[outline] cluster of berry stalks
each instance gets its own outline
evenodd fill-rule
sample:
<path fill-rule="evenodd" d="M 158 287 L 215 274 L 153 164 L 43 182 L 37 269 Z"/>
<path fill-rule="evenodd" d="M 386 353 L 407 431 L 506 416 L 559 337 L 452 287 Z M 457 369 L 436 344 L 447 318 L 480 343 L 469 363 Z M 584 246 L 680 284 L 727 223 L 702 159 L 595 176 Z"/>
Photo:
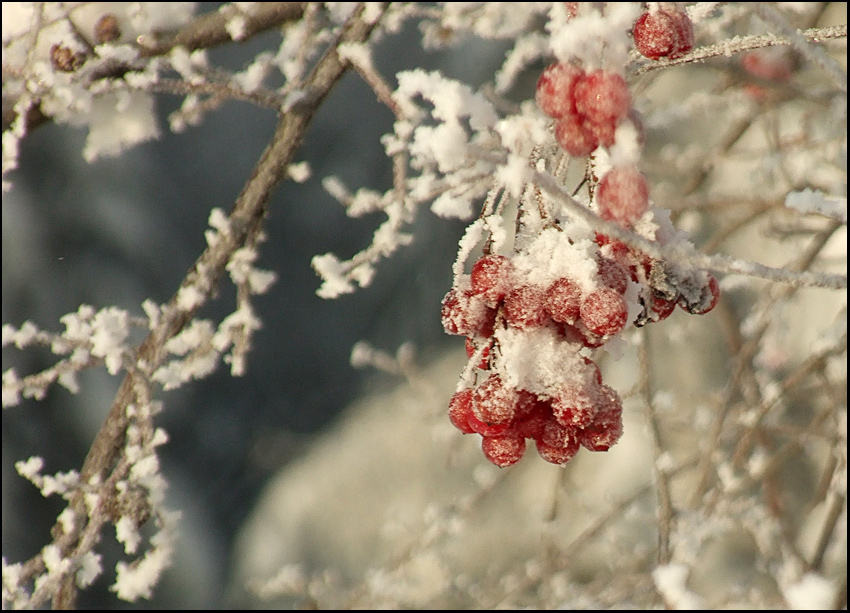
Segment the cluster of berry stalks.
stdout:
<path fill-rule="evenodd" d="M 449 419 L 459 431 L 481 435 L 484 455 L 500 468 L 517 463 L 525 452 L 527 439 L 534 439 L 539 455 L 546 461 L 563 466 L 583 446 L 590 451 L 607 451 L 622 435 L 622 402 L 616 391 L 603 383 L 598 365 L 578 352 L 585 348 L 597 348 L 622 331 L 631 318 L 636 327 L 667 318 L 677 304 L 690 313 L 703 314 L 714 308 L 720 294 L 716 279 L 704 271 L 684 271 L 635 250 L 628 245 L 597 233 L 592 248 L 596 274 L 580 278 L 566 274 L 544 280 L 507 256 L 488 253 L 475 262 L 469 275 L 461 275 L 442 302 L 442 324 L 448 334 L 466 336 L 467 355 L 477 361 L 476 383 L 455 393 L 449 403 Z M 640 138 L 641 129 L 627 84 L 620 74 L 602 69 L 586 72 L 578 62 L 559 62 L 546 67 L 537 84 L 536 101 L 543 112 L 556 120 L 555 139 L 570 156 L 586 156 L 600 147 L 613 147 L 619 125 L 630 121 Z M 649 185 L 643 174 L 633 165 L 612 167 L 599 181 L 593 198 L 599 216 L 630 230 L 649 209 Z M 636 21 L 634 35 L 637 48 L 649 58 L 678 57 L 693 48 L 693 31 L 685 13 L 659 5 Z M 557 355 L 557 369 L 570 372 L 551 372 L 552 365 L 535 365 L 536 355 L 521 356 L 522 370 L 539 371 L 535 376 L 525 375 L 532 385 L 514 385 L 508 382 L 525 380 L 517 372 L 516 346 L 554 346 L 567 348 Z M 515 341 L 524 335 L 532 339 L 524 345 Z"/>

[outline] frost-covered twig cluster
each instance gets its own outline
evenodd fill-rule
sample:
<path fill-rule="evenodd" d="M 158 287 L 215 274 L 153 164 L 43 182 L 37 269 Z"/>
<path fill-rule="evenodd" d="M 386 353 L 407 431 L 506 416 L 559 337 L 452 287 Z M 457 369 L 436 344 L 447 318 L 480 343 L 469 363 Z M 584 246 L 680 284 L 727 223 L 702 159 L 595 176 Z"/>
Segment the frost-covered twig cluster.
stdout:
<path fill-rule="evenodd" d="M 447 331 L 467 336 L 468 363 L 456 388 L 474 408 L 452 413 L 454 426 L 484 440 L 485 456 L 502 467 L 518 462 L 528 437 L 551 463 L 565 464 L 581 445 L 602 452 L 619 440 L 624 420 L 639 416 L 648 432 L 646 483 L 625 485 L 614 501 L 567 489 L 577 510 L 593 518 L 565 542 L 542 530 L 544 545 L 497 556 L 498 577 L 455 568 L 458 578 L 448 582 L 447 542 L 464 540 L 464 526 L 508 485 L 474 467 L 475 492 L 430 506 L 419 535 L 356 581 L 341 585 L 294 561 L 250 580 L 251 589 L 265 599 L 286 593 L 320 606 L 616 606 L 719 607 L 842 606 L 846 601 L 846 441 L 846 70 L 846 17 L 835 3 L 231 3 L 203 16 L 181 3 L 3 3 L 3 188 L 12 191 L 21 142 L 46 122 L 87 128 L 82 157 L 91 162 L 159 136 L 153 104 L 158 95 L 180 96 L 183 104 L 168 119 L 174 133 L 198 124 L 228 99 L 275 110 L 278 124 L 237 201 L 210 206 L 205 248 L 166 304 L 146 300 L 135 314 L 113 306 L 84 306 L 60 319 L 64 332 L 30 321 L 3 325 L 3 347 L 48 347 L 56 363 L 37 373 L 3 370 L 3 408 L 40 401 L 55 383 L 76 394 L 81 371 L 101 367 L 124 380 L 81 468 L 50 474 L 37 454 L 15 466 L 46 497 L 57 493 L 67 501 L 45 548 L 25 562 L 2 561 L 4 607 L 73 606 L 78 593 L 103 573 L 99 541 L 110 524 L 129 559 L 116 567 L 111 589 L 122 599 L 148 598 L 171 559 L 178 514 L 163 506 L 165 485 L 155 450 L 169 438 L 154 420 L 166 407 L 157 394 L 206 377 L 225 361 L 234 377 L 250 369 L 252 340 L 263 328 L 251 298 L 268 290 L 277 275 L 256 267 L 270 192 L 283 180 L 311 181 L 309 164 L 296 162 L 305 130 L 339 78 L 351 68 L 373 92 L 395 122 L 381 140 L 393 181 L 383 190 L 347 185 L 336 175 L 317 178 L 350 216 L 383 215 L 371 242 L 347 260 L 329 252 L 313 257 L 321 297 L 332 299 L 381 281 L 378 264 L 416 240 L 415 220 L 422 212 L 466 222 L 443 311 Z M 424 50 L 458 46 L 473 38 L 505 42 L 509 51 L 490 82 L 479 87 L 415 65 L 397 74 L 379 73 L 381 42 L 413 27 Z M 210 64 L 208 49 L 275 30 L 281 44 L 258 54 L 238 73 Z M 360 343 L 351 360 L 417 379 L 407 345 L 394 358 Z M 218 321 L 197 315 L 215 296 L 226 274 L 236 290 L 235 306 Z M 720 571 L 731 541 L 743 542 L 751 567 L 737 584 Z M 550 103 L 527 86 L 542 74 L 570 82 L 568 102 Z M 594 389 L 584 415 L 561 394 L 580 382 Z M 556 525 L 566 479 L 554 479 L 545 524 Z M 633 530 L 654 530 L 655 540 L 632 552 L 617 544 Z M 583 302 L 568 308 L 552 288 L 567 278 Z M 639 204 L 611 192 L 624 172 Z M 442 577 L 434 591 L 411 580 L 413 572 Z M 537 402 L 548 403 L 549 426 L 531 422 Z M 709 318 L 667 319 L 676 305 Z M 588 549 L 603 559 L 577 563 Z M 474 261 L 493 267 L 476 278 Z M 594 422 L 598 404 L 612 414 Z M 507 427 L 522 433 L 505 443 Z M 511 261 L 511 273 L 491 272 Z M 808 474 L 806 488 L 791 484 Z"/>

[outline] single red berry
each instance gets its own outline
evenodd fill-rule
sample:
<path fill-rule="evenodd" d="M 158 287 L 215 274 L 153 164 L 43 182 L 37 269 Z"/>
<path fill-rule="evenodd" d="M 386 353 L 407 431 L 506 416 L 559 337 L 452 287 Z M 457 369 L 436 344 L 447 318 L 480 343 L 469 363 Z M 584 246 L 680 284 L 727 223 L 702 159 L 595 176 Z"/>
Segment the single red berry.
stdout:
<path fill-rule="evenodd" d="M 622 402 L 615 390 L 603 384 L 598 395 L 597 415 L 589 426 L 579 431 L 577 436 L 582 446 L 591 451 L 606 451 L 618 441 L 623 434 L 622 413 Z"/>
<path fill-rule="evenodd" d="M 614 221 L 629 228 L 649 209 L 649 185 L 644 175 L 633 166 L 622 166 L 613 168 L 603 176 L 598 185 L 596 193 L 596 201 L 602 218 Z"/>
<path fill-rule="evenodd" d="M 504 309 L 505 319 L 509 325 L 517 328 L 525 329 L 543 326 L 547 318 L 544 301 L 544 292 L 536 286 L 524 285 L 513 289 L 507 293 L 504 299 Z"/>
<path fill-rule="evenodd" d="M 485 456 L 492 463 L 500 467 L 506 467 L 517 463 L 523 455 L 526 449 L 526 443 L 524 437 L 514 434 L 508 434 L 496 436 L 484 436 L 482 439 L 482 449 Z"/>
<path fill-rule="evenodd" d="M 677 303 L 656 295 L 653 293 L 651 300 L 651 310 L 653 314 L 652 321 L 660 321 L 666 319 L 674 310 Z"/>
<path fill-rule="evenodd" d="M 469 289 L 459 290 L 452 288 L 444 297 L 441 310 L 441 318 L 444 329 L 448 334 L 461 335 L 471 335 L 478 334 L 484 336 L 492 335 L 495 323 L 496 311 L 488 307 L 482 298 L 473 294 Z"/>
<path fill-rule="evenodd" d="M 464 434 L 475 432 L 469 425 L 468 419 L 471 414 L 471 410 L 472 390 L 468 388 L 454 394 L 449 402 L 448 411 L 449 418 L 452 424 Z"/>
<path fill-rule="evenodd" d="M 576 111 L 594 123 L 601 124 L 612 122 L 616 122 L 627 115 L 631 104 L 631 97 L 628 86 L 625 80 L 620 74 L 600 69 L 584 75 L 575 85 Z"/>
<path fill-rule="evenodd" d="M 557 322 L 574 323 L 580 314 L 580 307 L 582 298 L 580 286 L 573 280 L 567 277 L 561 277 L 552 283 L 545 293 L 545 306 L 552 319 Z"/>
<path fill-rule="evenodd" d="M 615 290 L 621 295 L 625 293 L 628 287 L 629 276 L 626 270 L 618 263 L 611 259 L 600 257 L 598 263 L 598 273 L 600 278 L 604 285 Z"/>
<path fill-rule="evenodd" d="M 542 442 L 543 441 L 536 441 L 536 445 L 538 453 L 542 459 L 550 463 L 558 465 L 564 465 L 575 456 L 580 446 L 578 440 L 574 440 L 571 444 L 563 447 L 555 447 Z"/>
<path fill-rule="evenodd" d="M 628 309 L 626 303 L 618 292 L 610 288 L 600 288 L 590 293 L 583 301 L 581 307 L 581 319 L 585 326 L 593 333 L 604 336 L 616 334 L 624 328 L 628 314 Z"/>
<path fill-rule="evenodd" d="M 580 384 L 570 384 L 562 387 L 552 402 L 552 409 L 553 415 L 557 422 L 566 428 L 582 428 L 590 425 L 596 414 L 596 403 L 594 390 Z"/>
<path fill-rule="evenodd" d="M 636 22 L 633 31 L 633 35 L 636 47 L 641 54 L 650 59 L 656 60 L 664 57 L 675 59 L 689 52 L 693 48 L 694 40 L 693 25 L 687 14 L 681 11 L 661 9 L 655 12 L 647 12 L 640 16 Z"/>
<path fill-rule="evenodd" d="M 671 11 L 673 20 L 676 37 L 676 44 L 673 53 L 667 57 L 671 59 L 675 59 L 688 53 L 693 49 L 694 43 L 694 38 L 693 23 L 685 11 Z"/>
<path fill-rule="evenodd" d="M 546 422 L 543 429 L 543 433 L 539 441 L 554 447 L 564 447 L 568 446 L 574 441 L 575 437 L 574 429 L 566 427 L 561 424 L 555 419 L 554 416 Z"/>
<path fill-rule="evenodd" d="M 546 115 L 554 118 L 558 118 L 576 113 L 575 107 L 574 88 L 576 81 L 585 73 L 572 63 L 554 63 L 547 67 L 538 79 L 535 96 L 537 104 Z"/>
<path fill-rule="evenodd" d="M 714 276 L 707 273 L 708 281 L 706 285 L 701 288 L 701 291 L 698 299 L 688 303 L 683 295 L 679 300 L 679 303 L 682 308 L 690 313 L 700 315 L 707 313 L 715 307 L 719 299 L 720 293 L 719 284 Z"/>
<path fill-rule="evenodd" d="M 507 424 L 513 419 L 516 409 L 518 398 L 517 392 L 514 388 L 504 385 L 500 376 L 492 373 L 487 379 L 473 390 L 472 405 L 472 412 L 476 418 L 488 425 L 501 424 Z"/>
<path fill-rule="evenodd" d="M 587 126 L 585 121 L 577 115 L 566 115 L 558 120 L 555 126 L 555 138 L 559 145 L 569 154 L 574 157 L 579 157 L 586 156 L 593 152 L 598 146 L 598 139 L 591 129 Z"/>
<path fill-rule="evenodd" d="M 495 305 L 502 300 L 511 287 L 511 278 L 514 266 L 506 256 L 492 254 L 483 256 L 473 265 L 470 277 L 472 293 L 483 298 L 491 305 Z"/>

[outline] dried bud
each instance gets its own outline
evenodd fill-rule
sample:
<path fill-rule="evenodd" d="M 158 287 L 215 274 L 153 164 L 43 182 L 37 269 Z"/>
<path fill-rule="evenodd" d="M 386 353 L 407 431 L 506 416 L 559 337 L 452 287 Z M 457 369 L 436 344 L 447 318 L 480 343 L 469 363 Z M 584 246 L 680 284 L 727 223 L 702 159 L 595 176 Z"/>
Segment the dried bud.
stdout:
<path fill-rule="evenodd" d="M 97 44 L 101 44 L 115 41 L 120 38 L 121 34 L 117 19 L 112 13 L 107 13 L 100 18 L 95 25 L 94 30 L 94 37 Z"/>
<path fill-rule="evenodd" d="M 55 43 L 50 50 L 50 59 L 54 69 L 65 72 L 74 72 L 83 64 L 84 60 L 82 54 L 76 54 L 70 48 Z"/>

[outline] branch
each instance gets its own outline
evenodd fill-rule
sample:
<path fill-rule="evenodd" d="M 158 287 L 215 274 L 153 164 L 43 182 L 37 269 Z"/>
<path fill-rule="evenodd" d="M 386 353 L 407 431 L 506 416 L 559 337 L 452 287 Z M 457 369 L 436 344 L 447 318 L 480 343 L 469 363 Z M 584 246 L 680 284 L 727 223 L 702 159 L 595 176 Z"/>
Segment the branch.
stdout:
<path fill-rule="evenodd" d="M 162 312 L 161 320 L 141 344 L 134 357 L 134 362 L 144 377 L 142 387 L 149 388 L 151 375 L 166 358 L 165 343 L 180 332 L 212 295 L 233 253 L 260 232 L 272 190 L 287 175 L 287 169 L 300 145 L 307 127 L 324 99 L 348 67 L 348 63 L 340 58 L 336 50 L 338 44 L 364 42 L 379 20 L 367 22 L 360 19 L 365 7 L 361 4 L 342 28 L 340 36 L 317 64 L 305 83 L 305 88 L 310 94 L 307 100 L 281 117 L 273 137 L 237 200 L 229 218 L 229 231 L 220 233 L 221 239 L 211 245 L 202 253 Z M 124 463 L 119 460 L 128 422 L 127 407 L 137 401 L 139 390 L 138 374 L 129 373 L 121 385 L 106 419 L 95 439 L 81 470 L 80 482 L 84 484 L 110 482 L 124 476 L 117 473 Z M 64 533 L 58 523 L 55 533 L 63 535 L 56 540 L 64 556 L 78 547 L 82 533 L 97 528 L 86 523 L 91 522 L 83 493 L 77 490 L 68 506 L 80 517 L 88 519 L 69 533 Z M 65 575 L 62 587 L 54 599 L 54 606 L 58 608 L 73 606 L 76 596 L 75 572 Z M 107 490 L 103 492 L 107 498 L 112 493 Z M 387 8 L 383 5 L 381 15 Z"/>

